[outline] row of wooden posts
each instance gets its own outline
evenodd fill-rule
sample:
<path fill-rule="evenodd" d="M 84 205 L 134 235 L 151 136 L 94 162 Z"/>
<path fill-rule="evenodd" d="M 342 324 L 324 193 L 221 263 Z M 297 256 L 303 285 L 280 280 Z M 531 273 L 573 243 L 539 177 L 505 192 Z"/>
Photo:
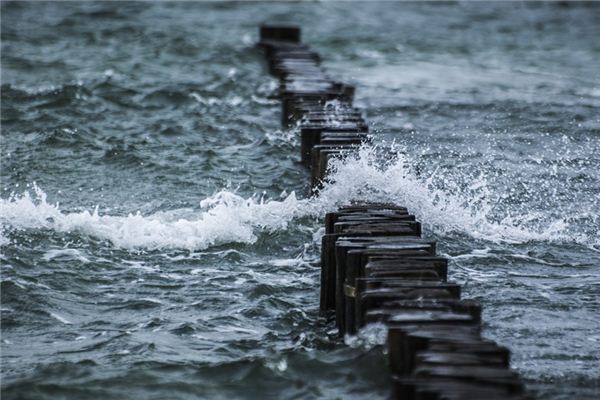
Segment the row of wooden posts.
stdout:
<path fill-rule="evenodd" d="M 335 321 L 341 335 L 355 334 L 368 323 L 384 323 L 388 329 L 387 345 L 394 398 L 406 400 L 471 399 L 528 399 L 521 378 L 509 368 L 509 349 L 481 337 L 481 305 L 471 300 L 461 300 L 461 285 L 447 281 L 448 259 L 436 255 L 436 242 L 421 237 L 421 225 L 405 207 L 393 204 L 352 202 L 325 216 L 325 234 L 322 239 L 320 309 L 325 316 L 335 312 Z M 328 164 L 334 158 L 350 154 L 370 138 L 367 125 L 360 110 L 353 107 L 354 88 L 331 79 L 320 65 L 321 56 L 301 43 L 299 27 L 261 26 L 259 46 L 264 49 L 270 73 L 281 79 L 279 92 L 282 106 L 282 124 L 286 127 L 298 124 L 301 136 L 301 162 L 311 169 L 311 187 L 316 188 L 327 178 Z"/>

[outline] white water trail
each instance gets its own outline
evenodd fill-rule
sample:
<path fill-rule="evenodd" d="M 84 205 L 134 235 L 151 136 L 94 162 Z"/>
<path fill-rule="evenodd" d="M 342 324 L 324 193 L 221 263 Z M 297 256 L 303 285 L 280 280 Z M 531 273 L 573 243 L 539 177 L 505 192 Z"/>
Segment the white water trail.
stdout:
<path fill-rule="evenodd" d="M 527 225 L 531 216 L 508 216 L 498 222 L 489 217 L 494 206 L 488 202 L 488 188 L 485 181 L 473 182 L 469 195 L 449 193 L 435 187 L 433 181 L 434 175 L 424 178 L 418 177 L 408 166 L 407 160 L 399 152 L 393 160 L 382 166 L 377 162 L 376 149 L 364 146 L 357 156 L 335 162 L 330 176 L 332 182 L 325 185 L 318 195 L 305 199 L 297 199 L 293 192 L 282 200 L 266 200 L 255 196 L 245 198 L 228 191 L 222 191 L 201 201 L 199 210 L 191 214 L 181 210 L 145 215 L 138 213 L 125 216 L 100 215 L 98 209 L 80 212 L 63 211 L 58 204 L 48 204 L 46 194 L 34 184 L 33 196 L 28 192 L 0 200 L 0 221 L 4 245 L 8 230 L 47 229 L 62 233 L 74 232 L 109 241 L 116 247 L 131 249 L 156 249 L 175 248 L 193 250 L 202 250 L 214 245 L 234 242 L 250 244 L 256 242 L 258 232 L 284 230 L 295 218 L 320 216 L 351 200 L 382 201 L 397 203 L 408 207 L 426 227 L 439 234 L 456 232 L 495 242 L 519 243 L 529 241 L 574 241 L 573 236 L 564 234 L 569 224 L 565 219 L 546 222 L 542 228 Z M 587 245 L 590 238 L 583 236 L 575 240 Z"/>

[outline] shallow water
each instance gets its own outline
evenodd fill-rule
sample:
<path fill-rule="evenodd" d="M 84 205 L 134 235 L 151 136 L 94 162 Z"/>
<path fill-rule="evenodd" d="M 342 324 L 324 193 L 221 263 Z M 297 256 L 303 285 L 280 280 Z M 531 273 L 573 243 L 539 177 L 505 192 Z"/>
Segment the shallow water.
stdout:
<path fill-rule="evenodd" d="M 451 259 L 451 278 L 464 285 L 466 296 L 484 303 L 485 335 L 513 349 L 513 365 L 539 399 L 599 398 L 600 394 L 600 118 L 600 8 L 597 4 L 489 3 L 416 4 L 280 3 L 2 3 L 2 157 L 0 213 L 2 256 L 2 397 L 18 399 L 69 398 L 386 398 L 389 386 L 381 333 L 375 326 L 357 338 L 337 339 L 332 325 L 318 316 L 318 245 L 323 213 L 352 198 L 383 199 L 406 205 L 424 224 L 426 236 L 438 239 L 440 251 Z M 321 53 L 331 74 L 357 85 L 357 105 L 363 107 L 381 146 L 394 148 L 382 158 L 377 149 L 364 149 L 357 159 L 338 165 L 331 184 L 317 197 L 308 196 L 309 175 L 300 164 L 296 131 L 281 131 L 275 81 L 267 76 L 261 54 L 253 47 L 261 21 L 292 21 L 304 27 L 304 40 Z"/>

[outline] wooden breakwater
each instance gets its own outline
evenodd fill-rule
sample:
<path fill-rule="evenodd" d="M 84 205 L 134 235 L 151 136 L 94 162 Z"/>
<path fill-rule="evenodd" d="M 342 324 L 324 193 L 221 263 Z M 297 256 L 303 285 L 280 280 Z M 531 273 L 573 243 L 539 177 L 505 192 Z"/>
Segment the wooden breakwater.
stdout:
<path fill-rule="evenodd" d="M 394 398 L 406 400 L 471 399 L 528 399 L 520 377 L 509 368 L 510 353 L 508 349 L 481 337 L 481 306 L 475 301 L 461 299 L 461 286 L 447 280 L 448 260 L 436 255 L 436 242 L 421 238 L 421 224 L 402 205 L 362 202 L 352 202 L 325 216 L 325 233 L 322 239 L 320 309 L 325 316 L 335 312 L 335 322 L 341 335 L 357 333 L 365 324 L 377 322 L 385 324 L 388 330 L 387 345 Z M 282 124 L 287 127 L 298 123 L 301 139 L 301 160 L 311 171 L 311 187 L 316 188 L 327 179 L 329 161 L 336 157 L 343 157 L 356 151 L 359 146 L 369 140 L 369 130 L 360 110 L 353 107 L 354 88 L 331 79 L 320 65 L 320 55 L 301 42 L 301 33 L 298 27 L 264 26 L 260 29 L 260 45 L 264 50 L 270 73 L 279 78 Z"/>

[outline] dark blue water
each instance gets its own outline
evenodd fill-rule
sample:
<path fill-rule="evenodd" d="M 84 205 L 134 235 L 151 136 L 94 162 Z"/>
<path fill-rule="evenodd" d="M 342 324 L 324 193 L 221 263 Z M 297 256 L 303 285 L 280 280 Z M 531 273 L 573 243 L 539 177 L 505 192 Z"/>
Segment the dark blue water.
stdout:
<path fill-rule="evenodd" d="M 1 108 L 1 349 L 2 397 L 8 399 L 189 398 L 386 398 L 389 379 L 381 332 L 369 328 L 357 337 L 337 339 L 333 326 L 318 317 L 319 241 L 323 213 L 352 198 L 381 199 L 406 205 L 424 223 L 426 236 L 438 239 L 440 251 L 451 259 L 451 278 L 465 286 L 465 296 L 484 303 L 485 335 L 513 349 L 513 364 L 535 396 L 546 399 L 600 398 L 600 242 L 600 7 L 594 3 L 44 3 L 2 2 Z M 309 174 L 300 164 L 296 130 L 281 130 L 275 81 L 265 71 L 262 55 L 254 48 L 260 22 L 289 21 L 303 26 L 303 40 L 320 52 L 331 75 L 356 85 L 358 101 L 383 147 L 393 144 L 392 156 L 384 160 L 366 147 L 357 158 L 338 165 L 334 182 L 315 198 L 308 195 Z"/>

